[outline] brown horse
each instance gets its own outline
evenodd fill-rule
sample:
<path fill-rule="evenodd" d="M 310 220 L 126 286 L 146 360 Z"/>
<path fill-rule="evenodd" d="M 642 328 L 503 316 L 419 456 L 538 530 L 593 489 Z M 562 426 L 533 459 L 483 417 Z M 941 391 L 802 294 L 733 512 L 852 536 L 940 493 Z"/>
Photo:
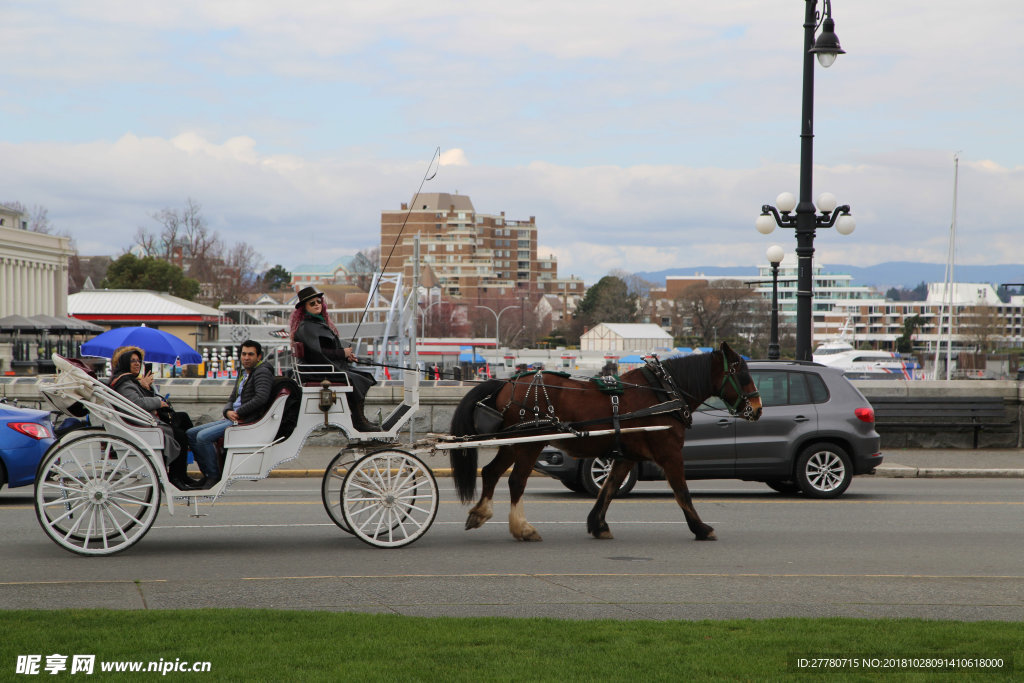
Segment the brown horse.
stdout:
<path fill-rule="evenodd" d="M 476 386 L 461 401 L 452 419 L 451 434 L 455 437 L 500 430 L 502 437 L 553 433 L 658 426 L 669 427 L 658 431 L 631 431 L 612 435 L 558 440 L 557 447 L 576 457 L 612 456 L 616 460 L 587 519 L 587 531 L 597 538 L 613 538 L 605 519 L 608 505 L 636 460 L 652 460 L 661 467 L 690 528 L 698 540 L 715 540 L 714 529 L 701 521 L 693 505 L 685 478 L 682 448 L 692 411 L 714 394 L 722 398 L 734 413 L 754 422 L 762 413 L 760 399 L 744 360 L 723 342 L 717 351 L 651 363 L 621 375 L 621 395 L 604 391 L 594 381 L 571 378 L 561 373 L 534 373 L 507 380 L 492 380 Z M 482 469 L 483 494 L 467 516 L 466 529 L 479 528 L 492 516 L 492 500 L 497 481 L 511 464 L 509 529 L 515 539 L 536 542 L 543 539 L 524 516 L 522 498 L 528 478 L 546 440 L 499 446 L 496 457 Z M 470 503 L 475 495 L 477 448 L 452 449 L 450 457 L 456 489 L 462 503 Z M 490 428 L 481 428 L 481 410 L 494 420 Z"/>

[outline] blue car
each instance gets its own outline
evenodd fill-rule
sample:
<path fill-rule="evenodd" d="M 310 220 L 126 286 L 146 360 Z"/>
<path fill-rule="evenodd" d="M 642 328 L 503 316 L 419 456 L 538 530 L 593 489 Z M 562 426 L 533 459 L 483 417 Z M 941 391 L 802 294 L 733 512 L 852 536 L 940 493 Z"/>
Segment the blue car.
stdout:
<path fill-rule="evenodd" d="M 21 408 L 0 402 L 0 488 L 5 484 L 12 488 L 34 484 L 38 464 L 54 440 L 54 434 L 49 411 Z"/>

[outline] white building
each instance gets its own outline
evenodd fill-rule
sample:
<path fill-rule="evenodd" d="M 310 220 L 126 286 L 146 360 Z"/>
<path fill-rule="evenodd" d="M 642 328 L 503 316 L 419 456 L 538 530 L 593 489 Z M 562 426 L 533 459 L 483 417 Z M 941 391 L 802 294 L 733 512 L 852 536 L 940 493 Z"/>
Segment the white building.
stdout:
<path fill-rule="evenodd" d="M 620 323 L 601 323 L 581 335 L 580 351 L 606 351 L 643 352 L 673 347 L 673 337 L 659 326 L 654 324 Z"/>
<path fill-rule="evenodd" d="M 0 318 L 10 315 L 30 316 L 40 314 L 62 317 L 67 315 L 68 263 L 72 251 L 69 238 L 29 231 L 23 214 L 0 205 Z"/>
<path fill-rule="evenodd" d="M 833 312 L 840 308 L 844 310 L 851 306 L 870 305 L 882 305 L 886 303 L 884 297 L 870 287 L 852 284 L 852 275 L 844 274 L 826 273 L 822 265 L 814 264 L 812 274 L 813 297 L 812 302 L 812 338 L 819 340 L 823 337 L 837 334 L 842 323 L 837 328 Z M 778 283 L 779 322 L 781 326 L 796 326 L 798 264 L 796 254 L 786 254 L 779 266 Z M 756 291 L 770 303 L 772 296 L 772 272 L 770 264 L 758 264 L 759 273 Z"/>
<path fill-rule="evenodd" d="M 926 301 L 903 301 L 899 302 L 879 300 L 847 302 L 837 305 L 827 317 L 824 327 L 830 334 L 836 334 L 845 327 L 850 341 L 855 344 L 890 349 L 904 332 L 904 321 L 919 315 L 920 324 L 912 337 L 916 345 L 932 349 L 941 336 L 945 342 L 945 335 L 950 324 L 947 310 L 950 299 L 946 297 L 946 283 L 930 283 Z M 952 289 L 952 346 L 962 348 L 986 346 L 1024 347 L 1024 296 L 1012 296 L 1007 304 L 1001 301 L 992 285 L 987 283 L 954 283 Z"/>

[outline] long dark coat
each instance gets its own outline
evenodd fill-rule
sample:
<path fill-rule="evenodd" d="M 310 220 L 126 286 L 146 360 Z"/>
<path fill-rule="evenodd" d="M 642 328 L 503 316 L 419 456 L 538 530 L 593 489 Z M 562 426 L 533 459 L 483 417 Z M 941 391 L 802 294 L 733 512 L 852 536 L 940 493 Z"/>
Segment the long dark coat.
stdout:
<path fill-rule="evenodd" d="M 344 348 L 354 344 L 342 342 L 325 322 L 307 315 L 299 325 L 294 334 L 294 341 L 302 343 L 304 347 L 303 363 L 332 365 L 336 370 L 346 372 L 353 388 L 354 400 L 363 401 L 367 392 L 376 382 L 373 376 L 354 369 L 345 358 Z"/>

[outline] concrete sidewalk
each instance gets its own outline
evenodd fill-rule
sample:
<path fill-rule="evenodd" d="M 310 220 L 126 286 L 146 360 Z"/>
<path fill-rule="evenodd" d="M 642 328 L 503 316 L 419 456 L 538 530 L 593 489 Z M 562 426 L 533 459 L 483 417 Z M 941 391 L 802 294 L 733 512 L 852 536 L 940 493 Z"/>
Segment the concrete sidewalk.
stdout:
<path fill-rule="evenodd" d="M 1024 478 L 1024 449 L 892 449 L 883 451 L 884 463 L 876 469 L 875 477 L 1015 477 Z M 331 460 L 343 447 L 314 444 L 307 444 L 296 459 L 271 472 L 271 476 L 288 477 L 321 477 Z M 447 453 L 438 452 L 435 456 L 425 452 L 415 452 L 438 476 L 450 476 Z M 479 465 L 486 464 L 493 456 L 494 449 L 481 449 Z M 408 444 L 399 443 L 394 445 L 380 444 L 373 450 L 391 447 L 401 450 L 412 451 Z"/>

